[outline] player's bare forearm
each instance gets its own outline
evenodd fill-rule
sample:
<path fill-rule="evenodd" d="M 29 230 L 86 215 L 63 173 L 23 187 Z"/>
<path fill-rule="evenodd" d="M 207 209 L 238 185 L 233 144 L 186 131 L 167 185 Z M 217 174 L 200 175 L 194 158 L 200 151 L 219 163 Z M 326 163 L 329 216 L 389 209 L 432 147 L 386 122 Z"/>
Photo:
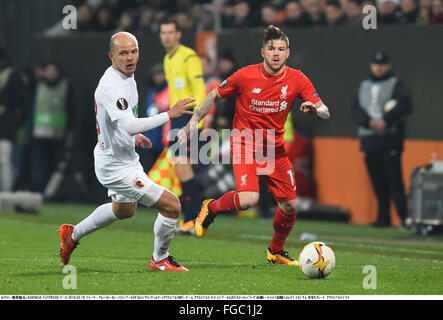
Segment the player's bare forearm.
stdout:
<path fill-rule="evenodd" d="M 202 120 L 211 110 L 218 101 L 220 98 L 218 95 L 216 88 L 215 90 L 214 88 L 202 102 L 194 112 L 193 117 L 192 115 L 191 121 L 195 121 L 198 122 Z"/>
<path fill-rule="evenodd" d="M 305 101 L 301 106 L 300 109 L 301 111 L 306 113 L 310 113 L 317 118 L 323 120 L 328 120 L 330 119 L 330 115 L 328 107 L 324 105 L 322 101 L 320 101 L 315 104 L 309 101 Z"/>
<path fill-rule="evenodd" d="M 320 106 L 316 106 L 315 111 L 315 116 L 320 119 L 323 120 L 328 120 L 330 119 L 330 115 L 328 107 L 322 103 L 321 104 Z"/>
<path fill-rule="evenodd" d="M 179 143 L 183 143 L 196 131 L 197 125 L 211 110 L 214 106 L 221 98 L 218 94 L 216 89 L 213 89 L 208 95 L 202 102 L 194 112 L 192 118 L 184 128 L 179 133 Z"/>

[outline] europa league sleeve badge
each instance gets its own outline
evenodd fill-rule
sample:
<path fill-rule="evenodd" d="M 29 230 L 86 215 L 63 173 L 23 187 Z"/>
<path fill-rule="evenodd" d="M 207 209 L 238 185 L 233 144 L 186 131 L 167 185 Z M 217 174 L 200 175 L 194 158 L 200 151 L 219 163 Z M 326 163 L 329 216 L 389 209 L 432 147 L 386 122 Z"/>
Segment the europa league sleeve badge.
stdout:
<path fill-rule="evenodd" d="M 121 110 L 126 110 L 128 107 L 128 101 L 124 98 L 119 98 L 116 103 L 117 108 Z"/>

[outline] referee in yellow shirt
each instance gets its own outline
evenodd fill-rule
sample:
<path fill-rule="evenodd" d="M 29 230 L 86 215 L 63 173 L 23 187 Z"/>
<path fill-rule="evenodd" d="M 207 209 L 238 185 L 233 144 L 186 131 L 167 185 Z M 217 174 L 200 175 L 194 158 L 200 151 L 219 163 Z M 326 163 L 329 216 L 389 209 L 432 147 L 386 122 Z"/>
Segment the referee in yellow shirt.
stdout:
<path fill-rule="evenodd" d="M 171 99 L 170 104 L 172 107 L 178 100 L 190 97 L 195 99 L 197 106 L 203 101 L 206 96 L 205 82 L 203 77 L 202 64 L 200 58 L 194 50 L 181 44 L 181 31 L 177 22 L 171 19 L 161 22 L 160 27 L 160 39 L 162 44 L 166 51 L 164 59 L 164 69 L 169 89 Z M 194 221 L 200 210 L 201 201 L 193 170 L 188 153 L 186 159 L 178 159 L 176 166 L 177 174 L 182 186 L 182 194 L 181 199 L 184 215 L 184 221 L 177 229 L 177 233 L 188 234 L 195 234 Z M 181 117 L 173 120 L 171 124 L 171 130 L 184 128 L 191 119 L 191 115 L 185 115 Z M 176 139 L 170 143 L 175 143 Z"/>

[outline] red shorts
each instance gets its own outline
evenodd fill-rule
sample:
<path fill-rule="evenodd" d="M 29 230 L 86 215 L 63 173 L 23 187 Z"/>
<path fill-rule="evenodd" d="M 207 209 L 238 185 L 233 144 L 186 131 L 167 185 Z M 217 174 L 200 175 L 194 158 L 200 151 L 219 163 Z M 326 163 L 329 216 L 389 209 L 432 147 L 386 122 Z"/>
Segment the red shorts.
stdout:
<path fill-rule="evenodd" d="M 275 165 L 273 166 L 269 164 L 260 164 L 255 161 L 251 164 L 244 164 L 246 163 L 236 164 L 234 161 L 233 168 L 236 185 L 236 191 L 239 192 L 248 191 L 255 192 L 259 192 L 259 175 L 263 175 L 264 179 L 269 191 L 272 193 L 277 202 L 282 202 L 292 200 L 296 198 L 296 188 L 293 167 L 287 156 L 283 156 L 275 159 Z"/>

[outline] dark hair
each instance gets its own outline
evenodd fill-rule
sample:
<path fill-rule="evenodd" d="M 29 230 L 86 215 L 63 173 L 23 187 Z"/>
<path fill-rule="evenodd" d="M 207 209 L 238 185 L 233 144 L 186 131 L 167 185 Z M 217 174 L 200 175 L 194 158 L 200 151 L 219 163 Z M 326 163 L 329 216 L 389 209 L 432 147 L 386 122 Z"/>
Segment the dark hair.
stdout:
<path fill-rule="evenodd" d="M 273 40 L 283 40 L 286 42 L 288 49 L 289 47 L 289 39 L 287 35 L 279 28 L 272 25 L 269 25 L 264 31 L 263 46 L 265 46 L 268 41 Z"/>
<path fill-rule="evenodd" d="M 325 4 L 327 6 L 333 6 L 339 8 L 341 8 L 340 4 L 338 0 L 327 0 Z"/>
<path fill-rule="evenodd" d="M 162 25 L 170 24 L 174 24 L 175 25 L 176 31 L 181 31 L 181 27 L 180 26 L 176 20 L 172 18 L 165 18 L 167 19 L 163 19 L 160 23 L 160 27 Z"/>

